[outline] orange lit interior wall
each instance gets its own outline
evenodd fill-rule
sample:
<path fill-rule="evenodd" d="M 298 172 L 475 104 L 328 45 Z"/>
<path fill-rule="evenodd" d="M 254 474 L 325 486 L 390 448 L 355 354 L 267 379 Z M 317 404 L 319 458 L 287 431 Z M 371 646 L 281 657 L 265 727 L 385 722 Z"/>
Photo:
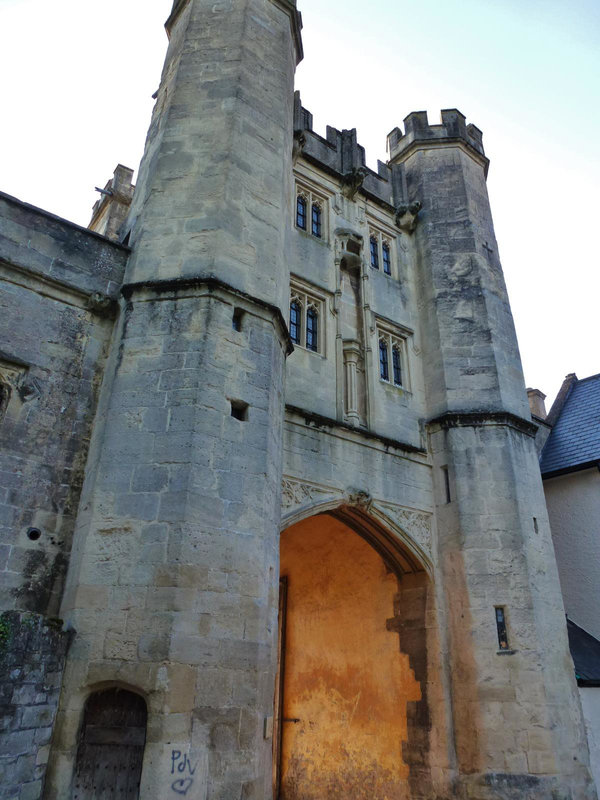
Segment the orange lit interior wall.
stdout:
<path fill-rule="evenodd" d="M 407 702 L 421 700 L 421 692 L 406 655 L 400 652 L 398 634 L 387 629 L 387 620 L 394 616 L 394 599 L 398 591 L 398 581 L 371 546 L 341 522 L 324 514 L 291 526 L 281 536 L 281 573 L 288 581 L 283 717 L 289 721 L 283 723 L 282 768 L 282 800 L 364 800 L 394 800 L 411 797 L 407 780 L 409 770 L 402 757 L 402 744 L 407 738 Z"/>

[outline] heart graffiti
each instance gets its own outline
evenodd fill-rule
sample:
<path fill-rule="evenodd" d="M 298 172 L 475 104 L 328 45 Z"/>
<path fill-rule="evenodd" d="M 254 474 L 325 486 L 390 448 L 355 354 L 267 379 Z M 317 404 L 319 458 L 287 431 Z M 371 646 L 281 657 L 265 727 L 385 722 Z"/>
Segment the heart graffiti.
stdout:
<path fill-rule="evenodd" d="M 177 793 L 181 795 L 186 795 L 193 783 L 193 779 L 188 778 L 186 779 L 178 779 L 172 783 L 171 788 Z"/>

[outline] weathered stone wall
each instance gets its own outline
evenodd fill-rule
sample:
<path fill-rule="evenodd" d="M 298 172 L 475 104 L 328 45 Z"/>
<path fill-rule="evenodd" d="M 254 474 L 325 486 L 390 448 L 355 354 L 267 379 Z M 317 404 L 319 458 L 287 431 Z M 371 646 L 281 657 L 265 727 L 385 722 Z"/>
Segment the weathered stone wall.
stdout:
<path fill-rule="evenodd" d="M 0 194 L 0 384 L 5 385 L 8 401 L 0 414 L 0 604 L 3 609 L 16 608 L 57 615 L 60 602 L 99 387 L 102 379 L 105 349 L 112 333 L 112 313 L 128 253 L 127 249 L 118 246 L 93 233 L 6 196 Z"/>
<path fill-rule="evenodd" d="M 5 800 L 39 800 L 42 796 L 46 767 L 48 761 L 54 721 L 57 709 L 64 664 L 70 635 L 62 631 L 61 620 L 50 620 L 39 614 L 11 611 L 0 615 L 0 799 Z"/>
<path fill-rule="evenodd" d="M 264 798 L 270 782 L 270 740 L 265 737 L 265 719 L 272 714 L 277 602 L 284 370 L 289 341 L 281 309 L 289 287 L 284 241 L 289 230 L 295 7 L 286 0 L 234 0 L 224 3 L 188 0 L 170 25 L 171 43 L 132 211 L 130 240 L 133 252 L 123 289 L 126 301 L 108 366 L 98 426 L 94 434 L 62 613 L 79 631 L 66 669 L 47 797 L 68 797 L 76 751 L 75 736 L 85 699 L 98 683 L 124 684 L 148 698 L 148 733 L 141 788 L 142 797 L 177 797 L 178 780 L 190 781 L 187 798 Z M 195 772 L 172 777 L 174 750 L 185 755 Z M 240 330 L 233 330 L 234 309 L 241 310 Z"/>

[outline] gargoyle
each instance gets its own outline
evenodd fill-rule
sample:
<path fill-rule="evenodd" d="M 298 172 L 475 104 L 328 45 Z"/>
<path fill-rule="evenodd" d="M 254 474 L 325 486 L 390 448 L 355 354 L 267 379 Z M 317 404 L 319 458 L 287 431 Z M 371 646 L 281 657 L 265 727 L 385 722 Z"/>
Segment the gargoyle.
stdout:
<path fill-rule="evenodd" d="M 110 316 L 117 310 L 117 304 L 115 300 L 99 292 L 95 292 L 88 297 L 86 303 L 86 307 L 87 309 L 96 313 L 101 316 Z"/>
<path fill-rule="evenodd" d="M 357 167 L 346 173 L 342 179 L 342 194 L 348 199 L 353 200 L 361 187 L 369 171 L 364 167 Z"/>
<path fill-rule="evenodd" d="M 410 234 L 415 230 L 417 222 L 417 217 L 422 207 L 421 201 L 414 201 L 408 204 L 402 204 L 396 208 L 396 225 L 403 231 Z"/>
<path fill-rule="evenodd" d="M 295 131 L 293 139 L 293 148 L 292 157 L 293 165 L 295 165 L 298 159 L 302 155 L 306 142 L 306 134 L 302 131 Z"/>

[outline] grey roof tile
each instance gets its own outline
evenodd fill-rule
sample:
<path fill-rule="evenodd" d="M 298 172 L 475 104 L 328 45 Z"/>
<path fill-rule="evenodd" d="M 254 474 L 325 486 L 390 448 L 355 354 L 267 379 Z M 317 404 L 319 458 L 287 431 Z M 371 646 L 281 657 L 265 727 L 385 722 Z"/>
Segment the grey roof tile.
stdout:
<path fill-rule="evenodd" d="M 600 684 L 600 642 L 595 638 L 570 620 L 567 621 L 569 645 L 575 668 L 576 676 L 580 685 L 585 683 Z"/>
<path fill-rule="evenodd" d="M 600 374 L 574 382 L 569 394 L 552 429 L 541 455 L 540 464 L 542 475 L 547 476 L 552 473 L 570 470 L 591 462 L 600 461 Z"/>

